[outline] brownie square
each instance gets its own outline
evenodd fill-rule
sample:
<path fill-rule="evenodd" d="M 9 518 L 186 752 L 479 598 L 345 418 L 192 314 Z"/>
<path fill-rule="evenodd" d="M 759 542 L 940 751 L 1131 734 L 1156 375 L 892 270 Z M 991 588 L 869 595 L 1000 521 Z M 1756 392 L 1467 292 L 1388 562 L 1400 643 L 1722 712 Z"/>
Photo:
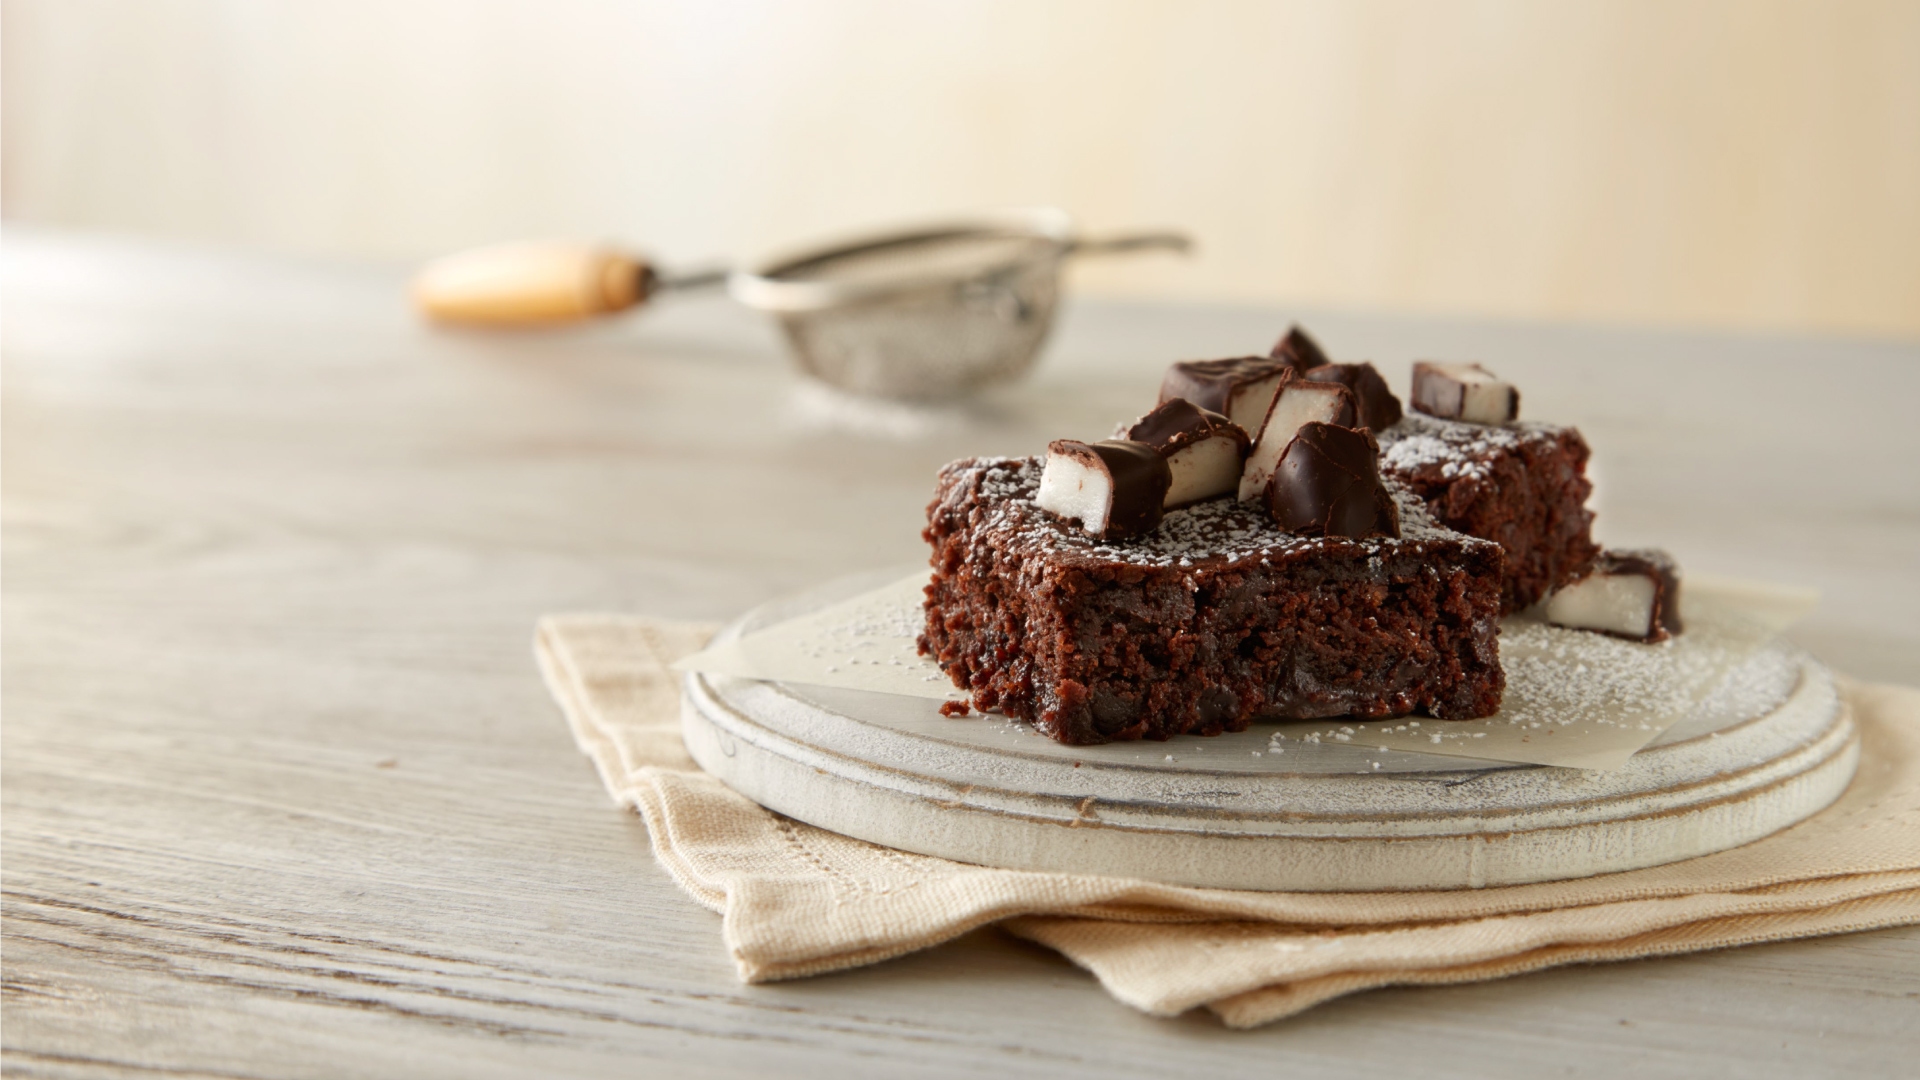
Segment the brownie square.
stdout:
<path fill-rule="evenodd" d="M 1244 730 L 1253 720 L 1348 715 L 1380 719 L 1421 710 L 1440 718 L 1477 718 L 1497 710 L 1504 684 L 1497 646 L 1503 556 L 1499 546 L 1436 527 L 1420 499 L 1388 480 L 1402 517 L 1402 538 L 1313 538 L 1283 533 L 1259 505 L 1225 498 L 1170 512 L 1152 534 L 1121 542 L 1101 542 L 1032 503 L 1043 468 L 1039 459 L 963 459 L 942 469 L 924 536 L 934 548 L 921 652 L 934 657 L 979 708 L 1000 708 L 1063 743 L 1079 744 Z"/>
<path fill-rule="evenodd" d="M 1503 615 L 1532 606 L 1552 590 L 1586 575 L 1599 551 L 1591 536 L 1592 514 L 1585 505 L 1593 487 L 1584 474 L 1590 451 L 1576 428 L 1534 423 L 1487 425 L 1457 422 L 1409 413 L 1397 424 L 1379 433 L 1381 475 L 1397 480 L 1423 499 L 1434 519 L 1447 528 L 1499 544 L 1507 554 L 1501 600 Z"/>

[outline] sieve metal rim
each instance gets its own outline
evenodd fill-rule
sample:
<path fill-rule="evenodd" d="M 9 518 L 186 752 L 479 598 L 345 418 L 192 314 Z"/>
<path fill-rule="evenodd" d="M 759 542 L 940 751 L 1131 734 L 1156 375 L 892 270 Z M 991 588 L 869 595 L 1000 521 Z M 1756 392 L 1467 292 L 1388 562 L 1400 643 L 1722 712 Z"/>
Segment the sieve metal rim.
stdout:
<path fill-rule="evenodd" d="M 923 223 L 912 228 L 875 232 L 831 245 L 784 254 L 750 270 L 737 270 L 728 276 L 728 289 L 734 299 L 747 306 L 775 314 L 799 314 L 903 297 L 1024 269 L 1044 259 L 1058 260 L 1075 247 L 1073 219 L 1064 211 L 1050 207 L 1023 207 L 985 211 L 947 222 Z M 1035 250 L 970 269 L 964 273 L 916 273 L 884 281 L 831 281 L 782 279 L 779 275 L 805 265 L 886 248 L 973 235 L 1028 238 L 1037 242 Z"/>

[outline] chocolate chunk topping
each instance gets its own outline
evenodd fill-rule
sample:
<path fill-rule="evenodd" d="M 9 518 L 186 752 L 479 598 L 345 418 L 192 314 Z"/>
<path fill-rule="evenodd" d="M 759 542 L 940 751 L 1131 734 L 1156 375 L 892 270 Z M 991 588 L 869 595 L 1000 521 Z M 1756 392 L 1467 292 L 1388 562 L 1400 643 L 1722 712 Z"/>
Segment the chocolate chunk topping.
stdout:
<path fill-rule="evenodd" d="M 1044 509 L 1081 522 L 1086 532 L 1103 539 L 1119 539 L 1149 532 L 1159 524 L 1172 476 L 1167 460 L 1156 449 L 1143 443 L 1123 440 L 1107 440 L 1089 444 L 1072 440 L 1056 440 L 1049 445 L 1049 454 L 1035 503 Z"/>
<path fill-rule="evenodd" d="M 1319 344 L 1295 323 L 1273 347 L 1269 355 L 1273 358 L 1285 362 L 1298 373 L 1303 375 L 1314 368 L 1328 365 L 1331 361 Z"/>
<path fill-rule="evenodd" d="M 1250 444 L 1251 440 L 1247 432 L 1221 413 L 1200 407 L 1185 399 L 1177 398 L 1164 401 L 1129 427 L 1124 434 L 1126 439 L 1147 444 L 1168 456 L 1185 447 L 1214 436 L 1233 438 L 1243 445 Z"/>
<path fill-rule="evenodd" d="M 1290 376 L 1292 368 L 1283 360 L 1250 356 L 1230 359 L 1181 361 L 1170 366 L 1163 380 L 1159 396 L 1160 403 L 1181 398 L 1201 408 L 1225 415 L 1252 435 L 1257 431 L 1282 380 Z"/>
<path fill-rule="evenodd" d="M 1287 447 L 1266 487 L 1267 508 L 1278 525 L 1294 533 L 1359 538 L 1373 535 L 1400 536 L 1398 510 L 1378 474 L 1378 443 L 1367 430 L 1310 422 L 1303 425 Z"/>
<path fill-rule="evenodd" d="M 1413 366 L 1411 405 L 1415 410 L 1437 417 L 1481 424 L 1505 424 L 1517 419 L 1519 407 L 1519 393 L 1512 385 L 1502 381 L 1477 363 L 1450 363 L 1416 362 Z"/>
<path fill-rule="evenodd" d="M 1370 362 L 1325 364 L 1307 371 L 1304 377 L 1310 381 L 1339 383 L 1353 393 L 1360 423 L 1378 433 L 1399 422 L 1403 415 L 1401 403 Z"/>

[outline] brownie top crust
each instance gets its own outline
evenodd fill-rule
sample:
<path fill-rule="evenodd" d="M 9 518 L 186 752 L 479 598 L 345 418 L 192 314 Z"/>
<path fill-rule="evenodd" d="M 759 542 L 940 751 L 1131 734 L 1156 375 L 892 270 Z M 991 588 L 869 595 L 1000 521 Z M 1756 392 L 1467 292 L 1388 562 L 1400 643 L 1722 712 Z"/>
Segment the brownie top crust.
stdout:
<path fill-rule="evenodd" d="M 1504 451 L 1514 450 L 1529 442 L 1554 442 L 1573 429 L 1557 425 L 1525 421 L 1499 425 L 1474 424 L 1407 413 L 1399 422 L 1377 434 L 1381 449 L 1380 468 L 1401 475 L 1426 474 L 1436 470 L 1441 479 L 1484 477 L 1490 461 Z"/>
<path fill-rule="evenodd" d="M 1150 569 L 1224 568 L 1255 562 L 1317 557 L 1328 552 L 1375 555 L 1423 541 L 1486 544 L 1437 525 L 1423 500 L 1390 478 L 1384 481 L 1400 515 L 1402 536 L 1355 538 L 1294 535 L 1279 528 L 1261 504 L 1225 498 L 1168 511 L 1155 531 L 1120 542 L 1101 542 L 1033 503 L 1043 469 L 1039 458 L 974 458 L 954 462 L 943 468 L 941 488 L 949 500 L 964 500 L 974 512 L 988 515 L 978 526 L 981 533 L 992 535 L 1011 553 L 1043 554 L 1055 565 L 1093 569 L 1123 566 Z"/>

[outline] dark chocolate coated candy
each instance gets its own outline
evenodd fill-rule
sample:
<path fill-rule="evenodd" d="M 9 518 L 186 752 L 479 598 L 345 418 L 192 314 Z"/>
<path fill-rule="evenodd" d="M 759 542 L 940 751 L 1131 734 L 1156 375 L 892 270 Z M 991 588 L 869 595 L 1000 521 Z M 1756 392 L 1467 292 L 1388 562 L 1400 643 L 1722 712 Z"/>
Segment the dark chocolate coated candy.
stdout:
<path fill-rule="evenodd" d="M 1314 422 L 1303 425 L 1289 444 L 1266 487 L 1266 504 L 1276 523 L 1289 531 L 1302 534 L 1359 538 L 1373 535 L 1400 536 L 1397 508 L 1378 474 L 1378 444 L 1369 431 Z"/>
<path fill-rule="evenodd" d="M 1683 624 L 1679 613 L 1680 591 L 1679 569 L 1670 554 L 1660 549 L 1605 550 L 1596 562 L 1595 573 L 1622 574 L 1631 573 L 1648 577 L 1654 583 L 1654 606 L 1647 640 L 1653 642 L 1661 641 L 1683 632 Z"/>
<path fill-rule="evenodd" d="M 1517 420 L 1520 394 L 1512 385 L 1501 380 L 1477 363 L 1444 363 L 1423 361 L 1413 364 L 1411 403 L 1415 410 L 1441 418 L 1481 424 L 1504 424 Z"/>
<path fill-rule="evenodd" d="M 1226 417 L 1177 398 L 1164 402 L 1120 433 L 1123 438 L 1151 445 L 1165 457 L 1173 478 L 1164 503 L 1169 510 L 1236 491 L 1251 442 L 1245 430 Z"/>
<path fill-rule="evenodd" d="M 1112 505 L 1107 521 L 1106 538 L 1118 538 L 1138 535 L 1156 528 L 1163 516 L 1163 501 L 1171 482 L 1171 473 L 1165 457 L 1154 448 L 1143 443 L 1125 440 L 1106 440 L 1089 444 L 1105 463 L 1113 484 Z"/>
<path fill-rule="evenodd" d="M 1336 383 L 1347 387 L 1355 399 L 1359 422 L 1377 433 L 1399 422 L 1403 415 L 1401 402 L 1391 391 L 1384 379 L 1370 363 L 1357 363 L 1326 364 L 1307 371 L 1304 377 L 1310 381 Z"/>
<path fill-rule="evenodd" d="M 1184 399 L 1201 408 L 1228 416 L 1244 427 L 1257 426 L 1270 401 L 1274 382 L 1291 370 L 1286 362 L 1265 357 L 1248 356 L 1227 359 L 1180 361 L 1171 365 L 1163 379 L 1158 401 Z"/>
<path fill-rule="evenodd" d="M 1656 592 L 1655 613 L 1651 624 L 1665 633 L 1653 638 L 1657 641 L 1682 632 L 1683 626 L 1679 612 L 1680 574 L 1677 564 L 1670 554 L 1660 549 L 1605 550 L 1597 561 L 1596 572 L 1640 574 L 1654 580 Z"/>
<path fill-rule="evenodd" d="M 1588 576 L 1564 586 L 1548 598 L 1543 609 L 1548 623 L 1651 643 L 1664 641 L 1683 630 L 1679 609 L 1680 573 L 1671 555 L 1656 549 L 1602 551 Z"/>
<path fill-rule="evenodd" d="M 1148 444 L 1168 456 L 1187 446 L 1215 436 L 1234 438 L 1244 446 L 1251 441 L 1248 433 L 1221 413 L 1200 407 L 1185 399 L 1175 398 L 1162 402 L 1128 428 L 1125 434 L 1128 440 Z"/>
<path fill-rule="evenodd" d="M 1284 361 L 1298 373 L 1303 375 L 1315 368 L 1329 364 L 1331 361 L 1319 344 L 1295 323 L 1270 351 L 1270 357 Z"/>
<path fill-rule="evenodd" d="M 1088 532 L 1103 539 L 1121 539 L 1151 531 L 1161 522 L 1164 500 L 1173 479 L 1166 457 L 1148 444 L 1125 440 L 1107 440 L 1091 443 L 1057 439 L 1049 445 L 1049 457 L 1036 503 L 1043 508 L 1080 521 Z M 1052 492 L 1049 474 L 1061 469 L 1061 481 L 1058 493 Z"/>
<path fill-rule="evenodd" d="M 1303 423 L 1319 422 L 1348 428 L 1357 424 L 1353 394 L 1340 384 L 1313 382 L 1289 375 L 1271 405 L 1244 465 L 1237 491 L 1240 501 L 1251 501 L 1262 497 L 1267 483 L 1281 456 Z"/>

